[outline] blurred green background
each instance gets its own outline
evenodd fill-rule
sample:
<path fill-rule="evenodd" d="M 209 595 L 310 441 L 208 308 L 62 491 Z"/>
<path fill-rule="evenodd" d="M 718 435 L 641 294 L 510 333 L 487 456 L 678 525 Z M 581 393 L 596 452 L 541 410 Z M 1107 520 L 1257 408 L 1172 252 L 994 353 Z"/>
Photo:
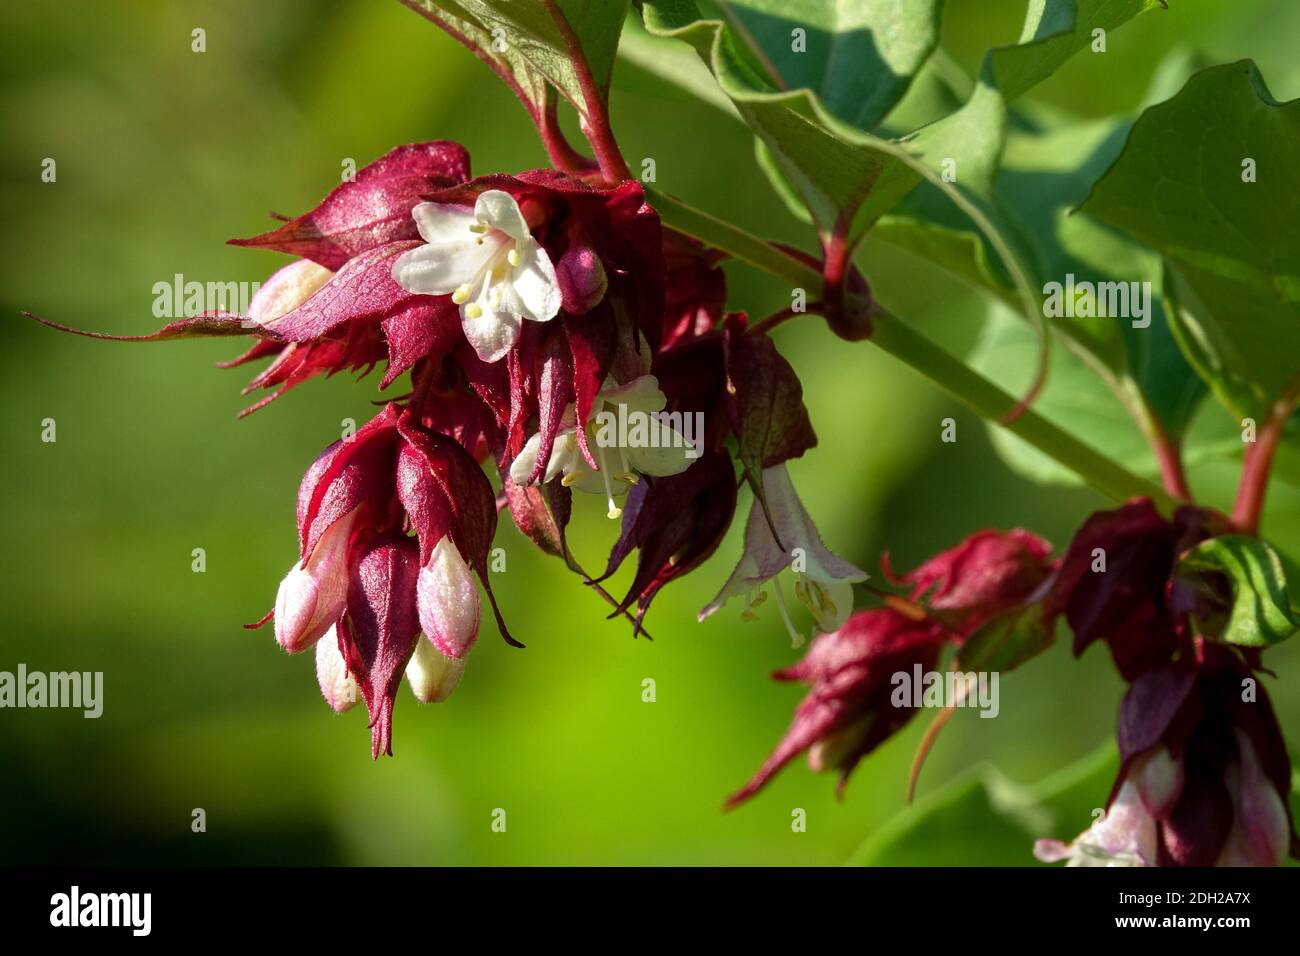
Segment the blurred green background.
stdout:
<path fill-rule="evenodd" d="M 304 212 L 338 181 L 345 157 L 364 164 L 398 143 L 446 137 L 468 145 L 476 174 L 545 164 L 526 115 L 478 61 L 394 0 L 241 0 L 7 5 L 0 17 L 3 223 L 0 519 L 8 539 L 0 554 L 0 669 L 104 671 L 105 711 L 98 721 L 71 711 L 0 710 L 0 862 L 479 864 L 840 864 L 899 811 L 921 720 L 862 764 L 839 804 L 831 780 L 795 763 L 749 806 L 723 815 L 721 799 L 747 779 L 785 729 L 800 689 L 766 679 L 796 656 L 774 612 L 743 626 L 734 607 L 699 625 L 694 617 L 732 568 L 743 520 L 710 563 L 660 596 L 647 622 L 655 640 L 635 640 L 559 562 L 546 559 L 506 522 L 497 536 L 509 559 L 496 591 L 526 650 L 507 648 L 488 622 L 460 690 L 446 704 L 420 707 L 404 689 L 395 714 L 394 759 L 371 763 L 363 712 L 334 716 L 318 697 L 311 655 L 285 656 L 269 634 L 240 628 L 263 615 L 295 553 L 293 498 L 302 471 L 348 417 L 369 418 L 376 379 L 313 381 L 242 422 L 235 419 L 248 369 L 220 373 L 211 364 L 239 351 L 232 341 L 123 345 L 62 336 L 18 317 L 27 308 L 73 325 L 125 334 L 152 330 L 152 285 L 179 273 L 196 280 L 262 280 L 282 259 L 223 243 L 268 228 L 267 211 Z M 821 444 L 790 470 L 830 546 L 870 570 L 885 549 L 904 568 L 980 527 L 1026 525 L 1062 545 L 1099 495 L 1027 484 L 995 457 L 981 423 L 915 374 L 871 346 L 842 344 L 814 321 L 783 326 L 778 341 L 801 375 Z M 1002 683 L 1000 720 L 960 712 L 943 734 L 920 782 L 923 795 L 985 760 L 1021 782 L 1044 778 L 1111 738 L 1121 686 L 1101 648 L 1074 663 L 1065 640 Z M 1035 96 L 1085 117 L 1134 109 L 1162 57 L 1179 46 L 1205 51 L 1215 61 L 1255 56 L 1279 100 L 1300 95 L 1300 5 L 1287 1 L 1177 0 L 1113 34 L 1106 56 L 1079 56 Z M 742 128 L 625 63 L 615 74 L 614 125 L 629 158 L 655 157 L 660 188 L 757 231 L 809 247 L 810 236 L 767 188 Z M 987 306 L 921 262 L 867 242 L 858 260 L 886 304 L 959 353 L 974 343 Z M 987 45 L 1016 39 L 1021 0 L 949 0 L 942 43 L 970 71 Z M 1294 741 L 1300 710 L 1295 642 L 1270 655 L 1275 700 Z M 764 315 L 789 299 L 778 282 L 729 266 L 734 305 Z M 1300 556 L 1300 494 L 1275 486 L 1265 526 L 1285 552 Z M 592 498 L 574 533 L 579 554 L 598 565 L 615 532 Z M 1213 504 L 1229 500 L 1235 464 L 1195 468 L 1192 483 Z M 939 442 L 939 419 L 957 418 L 959 442 Z M 57 159 L 57 183 L 40 181 L 43 158 Z M 40 441 L 42 419 L 57 420 L 57 443 Z M 191 833 L 192 809 L 207 811 L 207 833 Z M 206 549 L 207 572 L 191 572 L 192 548 Z M 193 28 L 207 30 L 207 52 L 191 52 Z M 793 809 L 807 810 L 807 832 L 791 832 Z M 491 831 L 493 809 L 507 810 L 507 832 Z M 645 677 L 657 681 L 657 702 L 640 699 Z M 1084 828 L 1087 818 L 1058 822 L 1062 836 Z"/>

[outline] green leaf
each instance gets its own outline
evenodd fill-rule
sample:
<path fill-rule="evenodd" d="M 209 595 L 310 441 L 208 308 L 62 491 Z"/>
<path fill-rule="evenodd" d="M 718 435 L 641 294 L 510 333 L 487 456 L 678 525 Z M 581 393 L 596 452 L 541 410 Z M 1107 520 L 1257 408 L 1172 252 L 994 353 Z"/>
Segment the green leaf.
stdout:
<path fill-rule="evenodd" d="M 895 207 L 919 182 L 925 184 L 912 195 L 931 198 L 929 209 L 908 222 L 890 218 L 880 224 L 882 237 L 939 261 L 1009 302 L 1018 300 L 1030 322 L 1042 322 L 1038 294 L 1031 279 L 1064 264 L 1050 256 L 1037 260 L 1036 231 L 1045 228 L 1103 233 L 1096 223 L 1067 223 L 1068 205 L 1084 197 L 1092 178 L 1069 165 L 1058 176 L 1050 203 L 1040 194 L 1021 204 L 1022 222 L 1002 208 L 995 190 L 1008 127 L 1007 102 L 1047 77 L 1090 40 L 1093 28 L 1112 29 L 1156 4 L 1156 0 L 1048 0 L 1030 5 L 1021 43 L 988 52 L 979 84 L 964 106 L 913 135 L 892 141 L 844 122 L 813 89 L 783 90 L 782 64 L 801 55 L 775 45 L 776 29 L 768 25 L 766 45 L 745 30 L 744 4 L 721 5 L 734 15 L 704 20 L 691 0 L 644 0 L 643 17 L 652 35 L 681 38 L 695 48 L 760 141 L 759 161 L 789 205 L 791 194 L 798 197 L 822 232 L 845 228 L 851 242 Z M 1104 323 L 1068 322 L 1068 332 L 1093 354 L 1117 390 L 1131 399 L 1144 387 L 1151 396 L 1169 396 L 1169 408 L 1157 408 L 1166 432 L 1178 434 L 1199 397 L 1195 380 L 1166 337 L 1157 350 L 1128 361 L 1124 333 L 1113 320 Z M 1098 129 L 1074 143 L 1039 143 L 1040 159 L 1066 147 L 1097 152 L 1114 130 Z M 933 11 L 918 3 L 916 19 L 905 21 L 902 27 L 924 31 Z M 1011 195 L 1025 195 L 1038 179 L 1029 176 L 1006 186 Z M 1150 370 L 1159 380 L 1130 385 L 1129 378 Z M 940 94 L 949 93 L 956 84 L 940 77 L 932 83 Z M 1138 403 L 1139 419 L 1149 428 L 1152 413 Z M 942 174 L 955 161 L 956 183 Z M 930 104 L 943 101 L 943 95 L 930 95 Z M 801 6 L 786 6 L 802 17 Z"/>
<path fill-rule="evenodd" d="M 585 59 L 602 102 L 606 99 L 622 26 L 630 3 L 626 0 L 419 0 L 418 5 L 431 11 L 442 11 L 440 18 L 450 18 L 455 26 L 475 28 L 474 44 L 492 58 L 506 64 L 515 76 L 535 74 L 550 82 L 583 113 L 587 111 L 586 99 L 566 35 L 570 30 Z M 524 87 L 531 100 L 534 86 Z"/>
<path fill-rule="evenodd" d="M 1118 757 L 1114 745 L 1109 743 L 1066 769 L 1031 787 L 1015 784 L 990 765 L 980 766 L 905 809 L 864 842 L 849 861 L 852 866 L 1033 866 L 1032 845 L 1036 838 L 1071 839 L 1091 824 L 1095 810 L 1104 806 L 1118 768 Z"/>
<path fill-rule="evenodd" d="M 1124 463 L 1139 474 L 1157 477 L 1160 468 L 1129 407 L 1099 378 L 1096 360 L 1089 364 L 1058 340 L 1051 345 L 1049 374 L 1045 388 L 1034 403 L 1034 410 L 1090 447 Z M 995 306 L 974 349 L 967 358 L 970 365 L 990 379 L 1016 388 L 1032 367 L 1038 348 L 1033 331 L 1018 316 Z M 1076 474 L 1009 431 L 989 423 L 989 437 L 997 453 L 1012 469 L 1037 483 L 1076 486 L 1082 483 Z M 1200 383 L 1189 370 L 1187 376 Z"/>
<path fill-rule="evenodd" d="M 1046 625 L 1041 602 L 1003 615 L 987 623 L 968 638 L 957 652 L 956 663 L 963 671 L 1009 672 L 1048 648 L 1054 638 L 1054 629 Z"/>
<path fill-rule="evenodd" d="M 1295 228 L 1300 202 L 1293 175 L 1300 166 L 1300 99 L 1283 104 L 1273 99 L 1253 61 L 1246 60 L 1205 70 L 1193 76 L 1175 98 L 1148 109 L 1136 122 L 1123 151 L 1081 208 L 1087 212 L 1125 231 L 1163 254 L 1177 276 L 1178 308 L 1172 318 L 1187 356 L 1222 401 L 1237 414 L 1263 417 L 1286 391 L 1300 383 L 1300 351 L 1294 345 L 1300 333 L 1300 237 Z M 1254 162 L 1255 182 L 1244 181 L 1248 162 Z"/>
<path fill-rule="evenodd" d="M 732 0 L 700 4 L 701 8 L 715 7 L 727 21 L 733 33 L 742 38 L 778 89 L 806 89 L 815 94 L 830 113 L 846 123 L 865 131 L 875 128 L 906 91 L 912 79 L 938 44 L 940 0 Z"/>
<path fill-rule="evenodd" d="M 1267 542 L 1255 537 L 1228 535 L 1207 540 L 1188 552 L 1179 562 L 1176 575 L 1194 577 L 1209 572 L 1225 575 L 1232 594 L 1231 605 L 1226 621 L 1217 636 L 1224 642 L 1251 647 L 1266 647 L 1289 638 L 1300 628 L 1300 617 L 1293 608 L 1288 595 L 1286 574 L 1280 557 Z"/>
<path fill-rule="evenodd" d="M 925 170 L 898 144 L 871 134 L 854 122 L 874 126 L 895 103 L 936 43 L 938 6 L 935 0 L 838 0 L 834 2 L 750 0 L 727 3 L 697 3 L 692 0 L 644 0 L 642 14 L 646 29 L 655 37 L 680 39 L 694 48 L 743 119 L 770 152 L 773 164 L 822 228 L 830 229 L 843 218 L 856 236 L 912 188 Z M 792 50 L 792 29 L 807 29 L 808 53 Z M 874 51 L 865 62 L 843 55 L 869 46 Z"/>
<path fill-rule="evenodd" d="M 1056 316 L 1051 323 L 1111 388 L 1138 423 L 1153 415 L 1168 435 L 1180 436 L 1200 404 L 1206 388 L 1182 355 L 1168 325 L 1159 256 L 1132 240 L 1073 210 L 1118 153 L 1129 124 L 1113 120 L 1081 123 L 1039 120 L 1035 128 L 1020 129 L 1010 135 L 989 203 L 991 217 L 1010 235 L 1024 238 L 1024 259 L 1036 289 L 1074 276 L 1074 283 L 1150 283 L 1137 288 L 1150 293 L 1144 318 Z M 993 295 L 999 302 L 1010 303 L 1010 288 L 973 226 L 963 220 L 943 197 L 923 185 L 876 228 L 876 237 L 919 253 Z M 1054 359 L 1051 378 L 1070 377 L 1075 391 L 1099 390 L 1102 383 L 1064 368 Z"/>

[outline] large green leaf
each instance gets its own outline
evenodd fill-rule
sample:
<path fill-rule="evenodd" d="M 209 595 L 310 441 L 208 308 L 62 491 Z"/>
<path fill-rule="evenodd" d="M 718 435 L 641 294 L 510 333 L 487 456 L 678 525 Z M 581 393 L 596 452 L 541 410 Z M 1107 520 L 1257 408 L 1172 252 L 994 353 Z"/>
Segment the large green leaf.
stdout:
<path fill-rule="evenodd" d="M 1190 360 L 1224 403 L 1239 414 L 1262 417 L 1300 378 L 1300 234 L 1295 227 L 1300 205 L 1293 172 L 1300 167 L 1300 99 L 1284 104 L 1274 101 L 1254 63 L 1246 60 L 1205 70 L 1192 77 L 1176 97 L 1146 110 L 1134 126 L 1123 151 L 1083 205 L 1085 211 L 1124 230 L 1163 254 L 1177 274 L 1180 305 L 1172 319 Z M 1256 181 L 1248 182 L 1244 165 L 1253 162 Z"/>
<path fill-rule="evenodd" d="M 868 0 L 831 4 L 797 0 L 785 4 L 781 27 L 766 22 L 777 5 L 747 0 L 742 3 L 697 3 L 693 0 L 643 0 L 642 15 L 647 30 L 654 36 L 680 39 L 694 48 L 745 122 L 766 147 L 775 166 L 824 230 L 845 219 L 857 234 L 910 190 L 920 176 L 914 160 L 896 143 L 874 136 L 840 117 L 813 88 L 791 85 L 786 76 L 808 79 L 819 76 L 818 86 L 831 89 L 842 113 L 873 121 L 883 117 L 933 45 L 937 26 L 937 4 L 927 0 L 906 4 Z M 850 6 L 858 10 L 855 20 L 877 26 L 866 39 L 882 52 L 867 64 L 835 58 L 841 66 L 831 80 L 828 63 L 814 61 L 812 52 L 794 52 L 790 31 L 816 23 L 821 53 L 843 48 L 844 36 L 830 29 Z M 908 11 L 899 23 L 884 30 L 890 12 Z M 899 77 L 892 73 L 891 63 L 907 64 L 911 72 Z M 751 28 L 759 26 L 768 46 L 761 47 Z M 853 101 L 867 96 L 871 106 Z"/>
<path fill-rule="evenodd" d="M 1019 219 L 1001 204 L 995 188 L 1007 138 L 1007 102 L 1047 77 L 1090 40 L 1094 28 L 1113 29 L 1159 0 L 1044 0 L 1030 4 L 1022 43 L 989 51 L 976 89 L 963 107 L 912 135 L 893 141 L 845 123 L 813 89 L 789 90 L 777 82 L 784 64 L 809 76 L 807 63 L 773 41 L 778 31 L 768 26 L 766 46 L 747 30 L 742 4 L 721 5 L 732 14 L 705 20 L 692 0 L 645 0 L 642 14 L 651 33 L 684 39 L 696 49 L 762 145 L 759 159 L 783 192 L 799 197 L 823 232 L 850 222 L 851 239 L 876 222 L 924 181 L 910 215 L 881 222 L 882 237 L 948 265 L 1007 300 L 1006 283 L 1031 318 L 1040 313 L 1035 278 L 1075 263 L 1054 255 L 1038 258 L 1037 232 L 1043 228 L 1101 232 L 1095 223 L 1064 224 L 1069 204 L 1085 196 L 1092 179 L 1072 166 L 1045 180 L 1030 174 L 1006 187 L 1021 199 Z M 1119 322 L 1071 322 L 1068 329 L 1120 388 L 1129 369 L 1171 370 L 1166 347 L 1157 360 L 1128 363 Z M 1078 143 L 1041 143 L 1039 160 L 1059 156 L 1063 147 L 1086 158 L 1117 142 L 1112 129 L 1099 129 L 1077 137 Z M 1194 406 L 1179 389 L 1151 388 L 1152 394 L 1171 395 L 1178 410 Z M 1176 379 L 1196 382 L 1185 368 L 1172 368 Z M 921 3 L 916 14 L 928 25 L 930 11 Z M 1049 196 L 1029 188 L 1047 180 Z M 1164 426 L 1176 434 L 1183 421 L 1171 421 Z M 944 176 L 955 162 L 956 181 Z M 902 24 L 920 30 L 917 20 Z"/>
<path fill-rule="evenodd" d="M 734 0 L 706 3 L 700 9 L 715 8 L 757 56 L 775 88 L 811 90 L 832 114 L 852 126 L 869 131 L 875 128 L 906 91 L 911 80 L 937 46 L 940 0 Z"/>
<path fill-rule="evenodd" d="M 990 765 L 981 766 L 900 812 L 859 847 L 849 864 L 863 866 L 1033 866 L 1032 846 L 1035 839 L 1047 837 L 1069 840 L 1092 824 L 1094 811 L 1104 806 L 1119 765 L 1114 745 L 1109 744 L 1032 788 L 1015 784 Z"/>
<path fill-rule="evenodd" d="M 606 95 L 629 0 L 445 0 L 406 0 L 469 38 L 484 55 L 507 67 L 534 104 L 542 101 L 533 97 L 538 79 L 543 77 L 563 93 L 582 113 L 586 111 L 586 101 L 566 35 L 570 30 L 589 68 L 601 99 Z"/>
<path fill-rule="evenodd" d="M 1207 540 L 1188 552 L 1179 562 L 1175 573 L 1194 579 L 1208 572 L 1225 577 L 1231 592 L 1231 605 L 1226 619 L 1215 636 L 1224 642 L 1251 647 L 1264 647 L 1278 643 L 1292 636 L 1300 626 L 1300 617 L 1292 606 L 1288 592 L 1286 574 L 1281 559 L 1268 543 L 1256 537 L 1228 535 Z"/>

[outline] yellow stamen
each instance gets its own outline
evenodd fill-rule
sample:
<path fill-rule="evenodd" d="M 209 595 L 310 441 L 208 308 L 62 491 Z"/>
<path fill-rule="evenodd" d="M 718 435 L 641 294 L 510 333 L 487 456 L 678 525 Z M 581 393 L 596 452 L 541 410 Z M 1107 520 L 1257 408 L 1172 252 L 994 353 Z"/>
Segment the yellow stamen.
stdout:
<path fill-rule="evenodd" d="M 476 303 L 472 303 L 466 306 L 465 313 L 471 319 L 479 319 L 483 314 L 483 308 Z"/>
<path fill-rule="evenodd" d="M 511 248 L 507 254 L 507 260 L 512 267 L 518 267 L 521 262 L 521 256 L 516 248 Z"/>
<path fill-rule="evenodd" d="M 455 304 L 460 305 L 468 301 L 471 293 L 470 287 L 466 284 L 459 287 L 454 291 L 451 298 Z"/>
<path fill-rule="evenodd" d="M 622 511 L 615 503 L 607 465 L 606 467 L 604 448 L 597 442 L 596 453 L 598 461 L 598 471 L 603 480 L 608 506 L 607 517 L 612 520 L 621 517 Z"/>
<path fill-rule="evenodd" d="M 578 482 L 582 476 L 580 469 L 566 474 L 561 479 L 561 484 L 565 487 L 569 487 Z"/>

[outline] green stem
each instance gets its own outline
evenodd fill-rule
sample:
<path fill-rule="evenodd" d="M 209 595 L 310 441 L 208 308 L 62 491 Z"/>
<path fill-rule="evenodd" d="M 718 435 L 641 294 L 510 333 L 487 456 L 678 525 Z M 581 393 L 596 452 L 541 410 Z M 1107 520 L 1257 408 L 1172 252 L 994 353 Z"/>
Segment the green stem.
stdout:
<path fill-rule="evenodd" d="M 1137 496 L 1148 497 L 1167 510 L 1176 506 L 1173 498 L 1153 482 L 1135 475 L 1029 409 L 1010 422 L 1003 420 L 1017 405 L 1017 400 L 898 318 L 880 309 L 875 317 L 875 330 L 870 341 L 933 381 L 967 407 L 1002 426 L 1074 472 L 1098 491 L 1120 501 Z M 662 194 L 647 190 L 650 200 L 666 224 L 759 269 L 805 289 L 810 300 L 821 298 L 822 278 L 818 272 L 769 243 L 719 219 Z"/>

